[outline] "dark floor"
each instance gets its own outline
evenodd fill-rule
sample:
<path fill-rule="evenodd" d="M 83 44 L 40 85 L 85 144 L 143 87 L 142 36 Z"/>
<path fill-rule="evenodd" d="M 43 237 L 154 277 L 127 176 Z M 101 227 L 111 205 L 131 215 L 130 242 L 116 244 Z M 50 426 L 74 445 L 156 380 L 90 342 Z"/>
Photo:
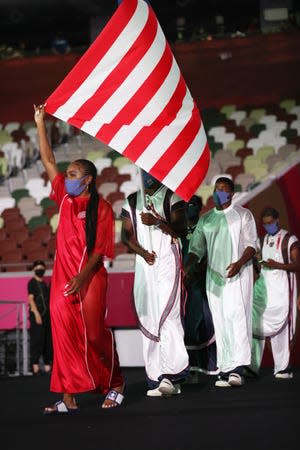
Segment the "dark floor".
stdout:
<path fill-rule="evenodd" d="M 144 369 L 123 369 L 127 382 L 126 397 L 121 407 L 109 411 L 100 409 L 101 399 L 94 394 L 88 393 L 77 396 L 82 411 L 76 416 L 43 416 L 41 407 L 51 404 L 60 397 L 49 392 L 49 376 L 32 377 L 0 378 L 0 445 L 2 450 L 32 449 L 85 450 L 99 449 L 106 450 L 128 449 L 185 450 L 237 449 L 270 450 L 278 449 L 285 450 L 299 449 L 299 422 L 300 398 L 299 394 L 300 382 L 300 370 L 295 371 L 293 380 L 278 380 L 273 377 L 270 369 L 265 369 L 259 379 L 249 381 L 241 388 L 215 388 L 214 383 L 215 377 L 201 376 L 199 384 L 187 384 L 182 387 L 182 394 L 174 398 L 147 398 L 145 394 Z"/>

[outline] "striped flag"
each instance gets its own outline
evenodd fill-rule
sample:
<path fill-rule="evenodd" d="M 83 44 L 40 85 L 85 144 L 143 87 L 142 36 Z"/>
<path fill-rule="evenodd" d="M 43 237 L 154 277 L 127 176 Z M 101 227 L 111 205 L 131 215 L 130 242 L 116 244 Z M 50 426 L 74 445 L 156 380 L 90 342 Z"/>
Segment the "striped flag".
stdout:
<path fill-rule="evenodd" d="M 209 164 L 210 154 L 205 132 L 197 106 L 193 100 L 152 8 L 143 0 L 123 0 L 106 26 L 90 47 L 50 97 L 46 101 L 47 112 L 95 137 L 120 153 L 151 174 L 187 202 L 198 188 L 206 174 Z"/>

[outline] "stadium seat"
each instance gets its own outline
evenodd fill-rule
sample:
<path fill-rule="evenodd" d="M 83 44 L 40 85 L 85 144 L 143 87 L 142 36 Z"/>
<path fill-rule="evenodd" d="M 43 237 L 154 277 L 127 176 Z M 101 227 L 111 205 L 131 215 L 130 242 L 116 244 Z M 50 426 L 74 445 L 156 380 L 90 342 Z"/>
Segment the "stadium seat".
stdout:
<path fill-rule="evenodd" d="M 272 169 L 277 162 L 282 162 L 282 160 L 278 154 L 272 154 L 267 157 L 265 162 L 266 162 L 269 171 L 272 171 Z"/>
<path fill-rule="evenodd" d="M 104 150 L 100 150 L 100 149 L 96 151 L 89 151 L 86 156 L 86 160 L 87 159 L 91 161 L 94 162 L 98 159 L 102 158 L 106 155 L 105 154 Z"/>
<path fill-rule="evenodd" d="M 23 271 L 27 270 L 27 267 L 25 262 L 24 262 L 21 249 L 17 248 L 15 249 L 10 251 L 5 254 L 5 259 L 2 259 L 1 264 L 1 270 L 4 271 L 8 272 Z"/>
<path fill-rule="evenodd" d="M 100 175 L 100 178 L 96 177 L 102 182 L 110 182 L 115 181 L 118 175 L 118 168 L 114 166 L 109 167 L 103 168 L 103 169 Z"/>
<path fill-rule="evenodd" d="M 107 195 L 106 200 L 111 204 L 118 200 L 123 200 L 123 202 L 125 198 L 125 194 L 123 192 L 119 192 L 120 191 L 116 192 L 112 192 Z"/>
<path fill-rule="evenodd" d="M 3 130 L 1 130 L 0 133 L 0 145 L 3 146 L 4 144 L 12 142 L 12 137 L 7 131 Z"/>
<path fill-rule="evenodd" d="M 4 126 L 4 130 L 8 132 L 6 133 L 10 133 L 9 134 L 13 132 L 14 131 L 19 129 L 21 125 L 20 122 L 12 121 L 13 122 L 9 122 Z"/>
<path fill-rule="evenodd" d="M 297 129 L 288 128 L 290 129 L 285 129 L 279 134 L 287 139 L 287 142 L 290 142 L 292 138 L 299 136 L 297 135 L 299 134 Z"/>
<path fill-rule="evenodd" d="M 94 161 L 94 163 L 97 169 L 97 173 L 100 174 L 104 168 L 109 167 L 112 165 L 112 161 L 111 159 L 107 157 L 102 157 L 104 158 L 99 158 Z"/>
<path fill-rule="evenodd" d="M 279 158 L 284 159 L 288 157 L 290 153 L 294 152 L 298 149 L 297 148 L 295 144 L 287 144 L 282 146 L 278 149 L 277 154 L 281 157 Z"/>
<path fill-rule="evenodd" d="M 43 246 L 41 240 L 37 239 L 34 237 L 29 237 L 29 238 L 23 241 L 22 244 L 21 248 L 22 250 L 22 254 L 24 258 L 27 258 L 28 253 L 29 253 L 37 249 L 39 249 Z"/>
<path fill-rule="evenodd" d="M 58 213 L 57 213 L 53 215 L 50 220 L 49 223 L 52 229 L 52 233 L 55 233 L 58 225 L 59 215 Z"/>
<path fill-rule="evenodd" d="M 25 227 L 18 230 L 8 230 L 9 236 L 9 238 L 15 241 L 18 247 L 21 247 L 23 242 L 27 239 L 29 238 L 29 230 Z"/>
<path fill-rule="evenodd" d="M 0 216 L 4 210 L 8 208 L 13 208 L 16 204 L 16 202 L 14 198 L 12 197 L 0 197 Z"/>
<path fill-rule="evenodd" d="M 41 241 L 43 245 L 44 244 L 48 244 L 46 243 L 51 239 L 52 235 L 52 229 L 50 225 L 51 224 L 43 224 L 45 225 L 41 225 L 33 229 L 31 233 L 32 238 L 34 238 L 38 241 Z"/>
<path fill-rule="evenodd" d="M 271 124 L 277 121 L 277 116 L 273 114 L 272 115 L 270 114 L 271 115 L 266 115 L 261 117 L 259 120 L 259 124 L 263 124 L 267 127 Z"/>
<path fill-rule="evenodd" d="M 3 241 L 1 241 L 0 250 L 0 256 L 3 260 L 4 258 L 6 253 L 11 251 L 17 248 L 17 244 L 16 241 L 10 238 L 8 238 Z"/>
<path fill-rule="evenodd" d="M 239 174 L 238 174 L 235 180 L 235 183 L 241 185 L 243 191 L 247 191 L 249 187 L 255 180 L 255 176 L 249 173 L 241 173 Z"/>
<path fill-rule="evenodd" d="M 236 105 L 232 104 L 228 104 L 223 106 L 222 106 L 220 110 L 221 113 L 225 114 L 225 115 L 228 119 L 235 110 L 236 112 Z"/>
<path fill-rule="evenodd" d="M 20 200 L 20 199 L 25 197 L 29 197 L 29 193 L 28 189 L 22 188 L 24 189 L 17 189 L 11 192 L 11 196 L 16 200 L 16 203 L 17 205 Z"/>
<path fill-rule="evenodd" d="M 59 212 L 59 209 L 57 205 L 56 204 L 52 206 L 49 206 L 42 211 L 43 215 L 45 215 L 48 219 L 49 222 L 51 218 L 54 214 L 55 214 Z"/>
<path fill-rule="evenodd" d="M 254 154 L 260 147 L 264 146 L 264 141 L 258 138 L 253 138 L 249 140 L 246 145 L 248 147 L 246 148 L 251 148 L 253 151 Z"/>
<path fill-rule="evenodd" d="M 118 187 L 123 183 L 126 181 L 132 181 L 137 183 L 138 182 L 138 178 L 136 177 L 132 179 L 130 174 L 118 174 L 117 178 L 115 180 L 116 183 L 117 181 Z"/>
<path fill-rule="evenodd" d="M 242 110 L 235 110 L 230 114 L 229 118 L 235 121 L 237 126 L 239 126 L 242 120 L 245 119 L 247 114 L 246 111 Z"/>
<path fill-rule="evenodd" d="M 119 174 L 123 175 L 124 174 L 130 174 L 132 179 L 135 179 L 138 175 L 138 168 L 135 164 L 129 163 L 131 164 L 125 164 L 121 167 L 119 169 Z"/>
<path fill-rule="evenodd" d="M 228 167 L 239 166 L 241 163 L 241 158 L 239 157 L 232 156 L 231 158 L 227 159 L 224 161 L 222 161 L 220 165 L 221 165 L 222 172 L 227 173 L 228 173 L 227 170 Z"/>
<path fill-rule="evenodd" d="M 286 162 L 282 161 L 279 161 L 275 163 L 272 168 L 271 172 L 272 174 L 276 174 L 286 167 Z"/>
<path fill-rule="evenodd" d="M 20 210 L 16 205 L 15 207 L 7 208 L 2 211 L 1 215 L 4 219 L 5 220 L 13 218 L 17 219 L 21 214 L 20 215 Z"/>
<path fill-rule="evenodd" d="M 121 156 L 119 157 L 114 159 L 113 162 L 113 166 L 118 168 L 119 169 L 124 165 L 128 165 L 130 162 L 131 161 L 127 158 Z"/>
<path fill-rule="evenodd" d="M 123 192 L 126 198 L 127 196 L 136 191 L 139 190 L 139 183 L 136 181 L 124 181 L 119 187 L 120 192 Z"/>
<path fill-rule="evenodd" d="M 267 158 L 270 156 L 275 154 L 275 150 L 273 146 L 262 146 L 264 147 L 260 147 L 256 152 L 255 156 L 260 159 L 261 163 L 265 163 Z"/>
<path fill-rule="evenodd" d="M 118 184 L 115 182 L 103 182 L 105 183 L 101 183 L 98 188 L 98 193 L 101 194 L 106 200 L 107 195 L 113 192 L 116 192 L 118 187 Z"/>
<path fill-rule="evenodd" d="M 226 149 L 230 151 L 233 155 L 236 155 L 237 151 L 243 148 L 244 148 L 245 144 L 244 140 L 237 139 L 232 141 L 227 144 Z"/>
<path fill-rule="evenodd" d="M 244 158 L 245 159 L 246 156 L 253 155 L 253 150 L 254 149 L 245 147 L 241 149 L 236 152 L 236 156 L 241 157 L 243 161 Z"/>
<path fill-rule="evenodd" d="M 218 137 L 226 133 L 226 128 L 223 126 L 216 126 L 211 128 L 208 133 L 208 136 L 213 136 L 215 141 L 218 141 Z"/>
<path fill-rule="evenodd" d="M 300 118 L 300 105 L 295 105 L 290 111 L 290 113 L 296 115 L 299 120 Z"/>
<path fill-rule="evenodd" d="M 34 249 L 29 251 L 26 256 L 27 256 L 27 261 L 29 264 L 28 268 L 29 267 L 33 265 L 31 264 L 36 260 L 41 260 L 45 261 L 48 260 L 49 256 L 48 255 L 48 251 L 46 247 L 41 247 L 38 249 Z"/>
<path fill-rule="evenodd" d="M 30 231 L 41 225 L 47 224 L 48 223 L 48 219 L 46 216 L 42 215 L 37 215 L 39 216 L 32 216 L 28 221 L 27 225 Z"/>
<path fill-rule="evenodd" d="M 240 122 L 240 126 L 242 126 L 248 131 L 250 130 L 251 126 L 255 124 L 256 122 L 255 120 L 249 117 L 247 117 Z"/>
<path fill-rule="evenodd" d="M 254 137 L 258 137 L 261 132 L 267 129 L 266 125 L 261 123 L 255 123 L 255 124 L 251 126 L 249 130 L 250 132 Z"/>
<path fill-rule="evenodd" d="M 290 128 L 298 130 L 297 131 L 298 135 L 300 135 L 300 119 L 297 119 L 293 121 L 290 124 Z"/>
<path fill-rule="evenodd" d="M 283 99 L 279 104 L 280 107 L 288 112 L 291 112 L 294 107 L 296 106 L 296 100 L 294 99 Z"/>
<path fill-rule="evenodd" d="M 16 230 L 21 228 L 25 226 L 25 221 L 24 217 L 18 209 L 18 212 L 12 214 L 12 213 L 7 214 L 3 215 L 4 221 L 4 226 L 8 228 L 9 227 L 12 229 Z M 2 212 L 5 213 L 5 212 L 6 211 Z"/>
<path fill-rule="evenodd" d="M 241 173 L 244 173 L 244 167 L 243 165 L 239 165 L 237 166 L 233 166 L 227 167 L 226 172 L 227 173 L 230 175 L 231 175 L 233 181 L 235 181 L 236 177 Z"/>
<path fill-rule="evenodd" d="M 259 122 L 259 121 L 262 117 L 266 115 L 266 109 L 262 108 L 254 108 L 256 109 L 252 109 L 249 114 L 249 118 L 253 119 L 255 122 Z"/>
<path fill-rule="evenodd" d="M 27 121 L 23 123 L 22 126 L 23 130 L 26 131 L 31 128 L 35 127 L 35 122 L 33 121 Z"/>

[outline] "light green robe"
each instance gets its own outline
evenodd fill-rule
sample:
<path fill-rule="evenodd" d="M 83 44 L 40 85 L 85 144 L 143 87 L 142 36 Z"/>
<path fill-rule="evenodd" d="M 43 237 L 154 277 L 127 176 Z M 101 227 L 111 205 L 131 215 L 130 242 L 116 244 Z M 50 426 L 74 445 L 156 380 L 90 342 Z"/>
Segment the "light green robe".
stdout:
<path fill-rule="evenodd" d="M 237 367 L 249 364 L 251 359 L 251 341 L 252 335 L 251 318 L 253 283 L 253 274 L 252 261 L 247 262 L 235 277 L 227 279 L 227 267 L 240 258 L 247 247 L 257 248 L 257 234 L 255 222 L 252 214 L 249 210 L 237 205 L 232 205 L 223 210 L 213 209 L 199 219 L 196 229 L 193 234 L 189 247 L 189 252 L 198 256 L 200 261 L 207 251 L 208 263 L 206 281 L 207 296 L 214 323 L 217 349 L 217 364 L 221 372 L 229 372 Z"/>

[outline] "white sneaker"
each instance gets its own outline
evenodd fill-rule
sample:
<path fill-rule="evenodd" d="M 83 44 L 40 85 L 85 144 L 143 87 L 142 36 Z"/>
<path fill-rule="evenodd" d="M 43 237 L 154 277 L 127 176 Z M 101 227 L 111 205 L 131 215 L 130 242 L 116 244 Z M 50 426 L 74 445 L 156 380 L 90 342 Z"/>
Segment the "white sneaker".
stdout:
<path fill-rule="evenodd" d="M 162 397 L 163 395 L 159 390 L 158 388 L 154 388 L 156 389 L 148 390 L 146 394 L 146 395 L 150 397 Z"/>
<path fill-rule="evenodd" d="M 237 373 L 233 373 L 235 372 L 229 374 L 228 382 L 230 385 L 231 386 L 242 386 L 244 383 L 244 378 L 240 375 Z"/>
<path fill-rule="evenodd" d="M 288 372 L 279 372 L 275 374 L 275 378 L 282 379 L 291 379 L 293 378 L 293 374 L 294 373 L 286 371 Z"/>
<path fill-rule="evenodd" d="M 158 389 L 163 395 L 176 395 L 181 393 L 181 390 L 180 385 L 174 385 L 169 379 L 165 378 L 160 382 Z"/>
<path fill-rule="evenodd" d="M 218 387 L 231 387 L 231 385 L 227 379 L 223 378 L 220 376 L 219 376 L 215 383 L 215 386 Z"/>

